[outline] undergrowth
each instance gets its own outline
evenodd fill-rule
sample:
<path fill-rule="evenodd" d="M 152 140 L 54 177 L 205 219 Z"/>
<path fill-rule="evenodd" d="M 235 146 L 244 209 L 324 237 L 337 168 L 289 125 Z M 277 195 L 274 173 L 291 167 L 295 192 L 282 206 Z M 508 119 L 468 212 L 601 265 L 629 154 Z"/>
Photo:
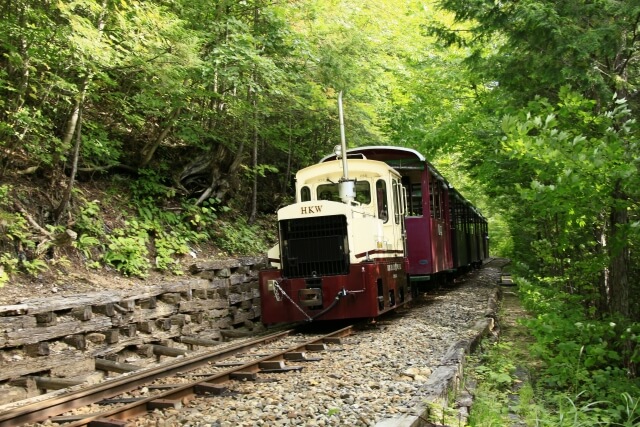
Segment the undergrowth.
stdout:
<path fill-rule="evenodd" d="M 88 199 L 82 190 L 76 189 L 71 215 L 74 221 L 64 226 L 46 226 L 51 232 L 50 236 L 68 230 L 76 236 L 68 246 L 88 269 L 112 268 L 126 276 L 146 277 L 151 270 L 173 274 L 182 274 L 181 261 L 184 257 L 194 256 L 200 244 L 217 248 L 216 252 L 224 256 L 261 254 L 266 252 L 268 243 L 274 239 L 269 234 L 270 228 L 257 223 L 251 224 L 241 215 L 232 212 L 217 199 L 209 199 L 197 207 L 192 199 L 179 203 L 173 188 L 165 186 L 159 173 L 151 170 L 142 170 L 138 179 L 120 187 L 120 191 L 102 194 L 101 201 Z M 21 195 L 11 185 L 0 185 L 0 286 L 19 275 L 33 275 L 51 268 L 59 257 L 54 252 L 56 240 L 41 235 L 24 213 L 14 209 L 12 200 Z"/>
<path fill-rule="evenodd" d="M 488 426 L 521 425 L 541 427 L 623 426 L 628 427 L 640 427 L 640 384 L 636 376 L 635 367 L 639 360 L 640 324 L 618 318 L 591 319 L 577 301 L 540 283 L 535 283 L 519 278 L 519 294 L 523 305 L 532 314 L 529 318 L 521 320 L 516 333 L 501 337 L 499 341 L 484 340 L 479 354 L 469 357 L 468 376 L 478 383 L 469 421 L 470 426 Z M 524 379 L 517 373 L 518 367 L 529 374 Z"/>

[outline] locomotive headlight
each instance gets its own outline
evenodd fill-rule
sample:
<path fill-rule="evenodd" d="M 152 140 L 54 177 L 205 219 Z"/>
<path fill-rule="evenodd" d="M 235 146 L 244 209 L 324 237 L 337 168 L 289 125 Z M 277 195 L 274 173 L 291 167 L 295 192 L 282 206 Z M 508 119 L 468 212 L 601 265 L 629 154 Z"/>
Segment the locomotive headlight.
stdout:
<path fill-rule="evenodd" d="M 336 158 L 340 159 L 342 155 L 342 149 L 341 145 L 336 145 L 334 148 L 334 153 L 336 156 Z"/>

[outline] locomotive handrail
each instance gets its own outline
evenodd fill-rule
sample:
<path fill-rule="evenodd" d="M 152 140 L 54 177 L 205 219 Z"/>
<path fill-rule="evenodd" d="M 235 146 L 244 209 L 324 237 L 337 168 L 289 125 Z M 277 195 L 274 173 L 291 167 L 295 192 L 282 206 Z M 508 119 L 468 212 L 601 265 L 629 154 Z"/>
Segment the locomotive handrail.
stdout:
<path fill-rule="evenodd" d="M 406 216 L 407 210 L 407 196 L 406 187 L 400 184 L 401 192 L 401 202 L 402 210 L 401 215 Z"/>

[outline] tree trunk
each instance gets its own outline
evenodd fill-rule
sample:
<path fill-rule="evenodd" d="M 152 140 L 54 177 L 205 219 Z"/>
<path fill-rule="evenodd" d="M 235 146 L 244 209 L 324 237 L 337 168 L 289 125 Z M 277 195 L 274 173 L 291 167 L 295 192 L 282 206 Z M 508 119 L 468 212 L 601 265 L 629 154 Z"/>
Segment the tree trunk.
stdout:
<path fill-rule="evenodd" d="M 159 146 L 162 142 L 167 136 L 172 128 L 175 121 L 181 111 L 181 107 L 179 106 L 173 109 L 169 117 L 165 123 L 163 128 L 156 138 L 144 145 L 140 152 L 141 158 L 139 165 L 140 167 L 144 167 L 148 165 L 156 151 Z"/>
<path fill-rule="evenodd" d="M 629 316 L 630 312 L 629 295 L 629 246 L 626 234 L 626 227 L 629 221 L 627 209 L 623 202 L 624 198 L 621 189 L 621 182 L 617 181 L 614 193 L 614 201 L 610 216 L 611 222 L 609 244 L 610 263 L 609 268 L 610 311 L 625 316 Z"/>
<path fill-rule="evenodd" d="M 252 103 L 254 108 L 253 121 L 253 141 L 252 164 L 253 175 L 252 178 L 252 187 L 251 210 L 250 216 L 248 221 L 250 225 L 255 222 L 257 215 L 257 202 L 258 180 L 258 175 L 257 171 L 258 165 L 258 129 L 257 122 L 258 116 L 256 99 L 254 94 Z"/>
<path fill-rule="evenodd" d="M 292 140 L 293 140 L 292 135 L 292 115 L 290 110 L 289 119 L 289 126 L 288 145 L 287 160 L 286 171 L 284 175 L 282 183 L 281 192 L 283 198 L 286 194 L 288 186 L 289 178 L 291 173 L 292 153 L 292 145 L 293 147 Z"/>
<path fill-rule="evenodd" d="M 630 250 L 626 244 L 621 247 L 614 245 L 611 246 L 610 271 L 610 309 L 611 313 L 616 313 L 625 316 L 629 316 L 630 312 L 629 297 L 628 263 L 629 263 L 628 251 Z M 623 221 L 627 216 L 626 211 L 618 211 L 612 213 L 612 219 L 619 221 Z M 619 230 L 617 233 L 621 233 Z"/>
<path fill-rule="evenodd" d="M 55 223 L 59 223 L 62 216 L 68 207 L 71 197 L 76 175 L 77 174 L 79 155 L 82 137 L 81 131 L 82 127 L 82 107 L 84 103 L 84 97 L 88 83 L 89 81 L 85 80 L 82 92 L 82 97 L 77 108 L 78 112 L 77 118 L 75 120 L 77 123 L 75 132 L 76 134 L 76 140 L 74 146 L 72 160 L 72 168 L 70 178 L 62 200 L 55 210 L 53 215 Z"/>
<path fill-rule="evenodd" d="M 609 284 L 610 276 L 608 266 L 599 274 L 598 287 L 597 314 L 601 316 L 605 314 L 609 311 Z M 608 226 L 606 216 L 604 214 L 599 216 L 602 221 L 602 227 L 595 230 L 595 235 L 597 238 L 596 254 L 602 256 L 607 249 L 607 230 Z"/>

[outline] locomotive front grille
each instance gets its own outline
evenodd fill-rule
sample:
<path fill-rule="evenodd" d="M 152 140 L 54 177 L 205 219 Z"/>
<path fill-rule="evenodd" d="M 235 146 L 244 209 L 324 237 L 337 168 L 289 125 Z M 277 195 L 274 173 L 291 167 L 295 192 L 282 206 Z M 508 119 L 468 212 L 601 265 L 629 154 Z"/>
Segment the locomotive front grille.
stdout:
<path fill-rule="evenodd" d="M 306 218 L 299 218 L 280 221 L 279 225 L 282 245 L 283 276 L 288 278 L 311 277 L 346 274 L 349 272 L 349 255 L 346 217 L 341 215 Z"/>

